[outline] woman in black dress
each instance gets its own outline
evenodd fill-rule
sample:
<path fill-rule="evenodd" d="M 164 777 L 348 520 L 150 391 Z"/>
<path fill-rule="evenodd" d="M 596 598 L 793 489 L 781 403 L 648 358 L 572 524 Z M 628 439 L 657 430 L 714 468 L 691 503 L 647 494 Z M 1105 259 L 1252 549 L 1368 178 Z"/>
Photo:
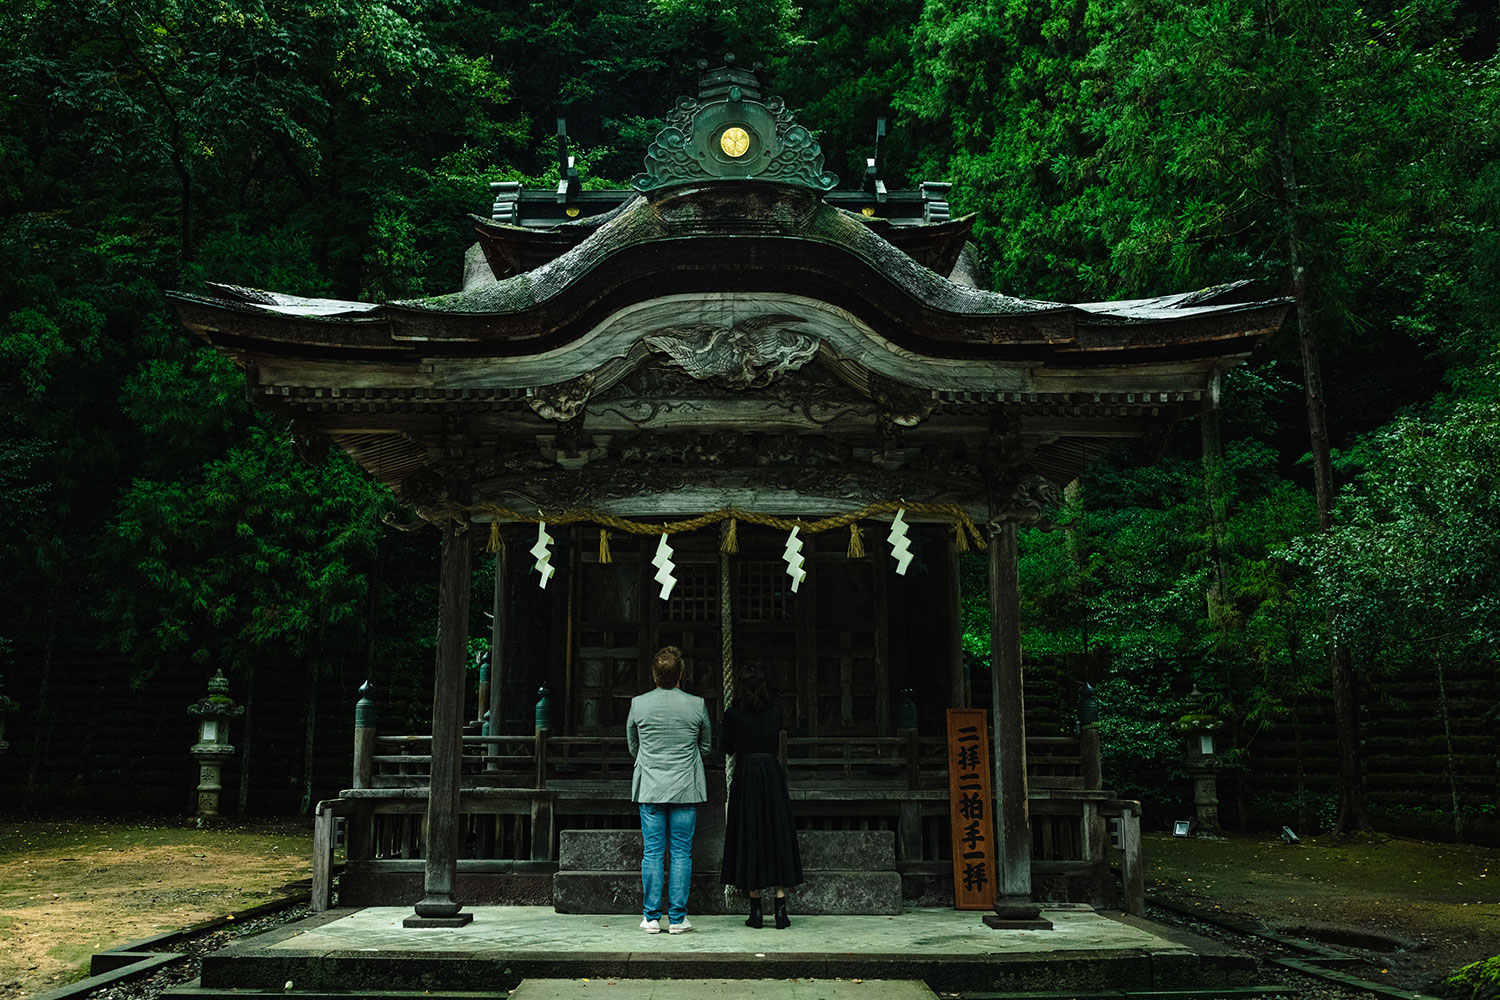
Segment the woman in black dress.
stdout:
<path fill-rule="evenodd" d="M 774 915 L 777 929 L 789 927 L 785 888 L 803 883 L 802 868 L 785 775 L 778 758 L 781 710 L 771 694 L 763 670 L 753 666 L 740 671 L 736 679 L 733 705 L 724 713 L 722 742 L 725 753 L 735 755 L 734 775 L 730 791 L 721 881 L 749 892 L 751 910 L 745 925 L 755 928 L 763 927 L 761 892 L 771 886 L 775 892 Z"/>

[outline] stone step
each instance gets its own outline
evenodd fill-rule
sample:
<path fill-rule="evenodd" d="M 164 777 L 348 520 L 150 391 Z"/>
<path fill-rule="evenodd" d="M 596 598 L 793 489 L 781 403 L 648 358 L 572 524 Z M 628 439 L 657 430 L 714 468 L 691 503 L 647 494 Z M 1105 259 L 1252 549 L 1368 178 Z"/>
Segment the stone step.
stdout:
<path fill-rule="evenodd" d="M 845 871 L 807 871 L 805 884 L 788 890 L 789 908 L 793 914 L 826 915 L 894 915 L 904 912 L 901 877 L 897 872 Z M 553 881 L 553 905 L 558 913 L 589 914 L 610 913 L 629 914 L 641 911 L 641 880 L 638 872 L 605 871 L 559 871 Z M 727 905 L 717 871 L 694 871 L 690 882 L 688 913 L 720 914 L 737 912 L 748 903 L 735 894 Z M 771 908 L 766 907 L 768 926 Z"/>
<path fill-rule="evenodd" d="M 797 833 L 804 871 L 891 871 L 895 869 L 895 834 L 891 831 L 804 831 Z M 638 830 L 614 829 L 610 830 L 564 830 L 559 835 L 559 871 L 639 871 L 643 840 Z M 695 868 L 718 871 L 722 860 L 722 841 L 695 838 L 693 860 Z"/>
<path fill-rule="evenodd" d="M 185 1000 L 261 1000 L 272 997 L 284 1000 L 350 1000 L 351 992 L 339 990 L 305 990 L 278 988 L 203 987 L 197 979 L 188 984 L 164 990 L 163 996 Z M 400 990 L 383 988 L 376 994 L 367 993 L 363 996 L 378 996 L 379 1000 L 503 1000 L 510 994 L 504 989 L 481 991 L 444 990 Z"/>
<path fill-rule="evenodd" d="M 734 981 L 699 979 L 662 980 L 638 979 L 610 982 L 610 1000 L 697 1000 L 704 997 L 761 995 L 786 1000 L 937 1000 L 934 992 L 919 980 L 825 980 L 747 979 Z M 522 981 L 511 995 L 514 1000 L 576 1000 L 580 992 L 578 981 L 573 979 L 529 979 Z"/>

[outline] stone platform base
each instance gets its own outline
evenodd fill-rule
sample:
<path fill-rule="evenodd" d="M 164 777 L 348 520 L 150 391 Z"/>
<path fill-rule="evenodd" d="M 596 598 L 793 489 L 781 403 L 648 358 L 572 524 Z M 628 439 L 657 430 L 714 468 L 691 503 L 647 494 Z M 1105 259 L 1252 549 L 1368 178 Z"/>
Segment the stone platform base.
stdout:
<path fill-rule="evenodd" d="M 798 842 L 804 872 L 825 871 L 895 871 L 895 834 L 890 831 L 799 831 Z M 559 837 L 559 870 L 602 871 L 618 870 L 639 872 L 642 853 L 642 838 L 639 830 L 626 829 L 564 830 Z M 692 853 L 694 870 L 719 872 L 722 845 L 695 840 Z"/>
<path fill-rule="evenodd" d="M 181 994 L 182 1000 L 226 1000 L 264 990 L 295 997 L 325 991 L 378 991 L 385 997 L 429 990 L 432 997 L 454 997 L 462 991 L 508 991 L 527 979 L 885 979 L 921 980 L 938 992 L 1065 992 L 1072 995 L 1120 990 L 1207 988 L 1253 984 L 1254 962 L 1220 944 L 1143 920 L 1096 913 L 1088 908 L 1044 909 L 1054 931 L 990 930 L 972 912 L 921 910 L 897 916 L 799 916 L 786 931 L 747 929 L 739 916 L 692 915 L 693 933 L 647 935 L 638 929 L 638 910 L 604 917 L 557 914 L 549 907 L 476 907 L 469 926 L 449 929 L 408 929 L 400 926 L 410 909 L 384 906 L 354 911 L 336 910 L 239 941 L 203 957 L 201 988 Z"/>
<path fill-rule="evenodd" d="M 794 914 L 894 915 L 904 911 L 902 875 L 896 870 L 894 833 L 887 831 L 801 831 L 797 839 L 806 882 L 799 887 L 788 887 L 789 905 Z M 640 911 L 642 835 L 634 829 L 563 831 L 560 836 L 559 869 L 553 881 L 553 904 L 559 913 L 602 914 Z M 694 841 L 693 868 L 688 908 L 690 913 L 723 914 L 740 912 L 748 903 L 736 893 L 726 898 L 720 876 L 722 846 Z M 670 871 L 670 854 L 663 867 Z"/>
<path fill-rule="evenodd" d="M 558 866 L 551 862 L 482 861 L 465 859 L 459 861 L 452 897 L 465 905 L 539 905 L 551 902 L 553 874 Z M 340 877 L 337 900 L 339 907 L 413 905 L 424 897 L 424 862 L 420 860 L 381 860 L 349 863 Z"/>
<path fill-rule="evenodd" d="M 804 885 L 787 890 L 791 912 L 815 915 L 845 914 L 890 915 L 903 913 L 901 876 L 895 872 L 821 872 L 810 872 Z M 642 906 L 642 886 L 640 873 L 559 871 L 553 881 L 553 904 L 558 913 L 581 914 L 607 914 L 637 912 Z M 739 914 L 749 903 L 736 892 L 727 901 L 717 872 L 693 873 L 688 906 L 689 914 Z M 770 913 L 769 900 L 765 912 Z"/>

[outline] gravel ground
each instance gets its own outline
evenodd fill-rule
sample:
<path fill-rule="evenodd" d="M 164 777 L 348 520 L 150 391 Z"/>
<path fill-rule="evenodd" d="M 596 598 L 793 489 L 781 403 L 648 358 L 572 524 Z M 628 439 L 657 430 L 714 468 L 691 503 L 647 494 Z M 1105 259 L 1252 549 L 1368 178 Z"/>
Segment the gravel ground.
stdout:
<path fill-rule="evenodd" d="M 101 988 L 86 994 L 86 1000 L 156 1000 L 169 988 L 187 983 L 199 977 L 202 955 L 222 948 L 237 939 L 266 931 L 309 915 L 310 909 L 308 903 L 299 903 L 274 913 L 243 921 L 232 921 L 218 928 L 194 936 L 187 940 L 170 941 L 147 950 L 162 952 L 186 952 L 187 958 L 183 961 L 166 966 L 147 977 Z"/>
<path fill-rule="evenodd" d="M 1370 1000 L 1371 994 L 1346 988 L 1315 976 L 1274 964 L 1272 959 L 1308 957 L 1289 948 L 1254 936 L 1246 935 L 1147 903 L 1146 918 L 1168 925 L 1181 927 L 1198 935 L 1220 941 L 1256 960 L 1256 984 L 1272 985 L 1279 984 L 1288 987 L 1284 996 L 1298 1000 Z M 1368 964 L 1365 968 L 1353 967 L 1341 970 L 1356 977 L 1374 980 L 1380 977 L 1378 964 Z M 1369 957 L 1352 949 L 1336 949 L 1357 957 Z"/>

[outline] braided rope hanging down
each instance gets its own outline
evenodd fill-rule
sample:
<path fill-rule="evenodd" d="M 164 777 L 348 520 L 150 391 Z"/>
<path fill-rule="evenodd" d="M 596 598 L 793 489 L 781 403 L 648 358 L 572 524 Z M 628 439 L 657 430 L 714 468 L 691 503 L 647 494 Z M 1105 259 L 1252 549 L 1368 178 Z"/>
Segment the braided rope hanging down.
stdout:
<path fill-rule="evenodd" d="M 723 708 L 726 712 L 732 706 L 735 677 L 732 636 L 733 615 L 730 580 L 730 556 L 737 548 L 734 537 L 736 521 L 730 519 L 720 523 L 721 544 L 719 558 L 719 617 L 721 633 L 721 649 Z M 725 774 L 725 815 L 727 823 L 728 793 L 734 781 L 735 757 L 727 753 L 724 758 Z M 725 906 L 731 906 L 738 893 L 734 886 L 725 885 L 723 891 Z"/>

